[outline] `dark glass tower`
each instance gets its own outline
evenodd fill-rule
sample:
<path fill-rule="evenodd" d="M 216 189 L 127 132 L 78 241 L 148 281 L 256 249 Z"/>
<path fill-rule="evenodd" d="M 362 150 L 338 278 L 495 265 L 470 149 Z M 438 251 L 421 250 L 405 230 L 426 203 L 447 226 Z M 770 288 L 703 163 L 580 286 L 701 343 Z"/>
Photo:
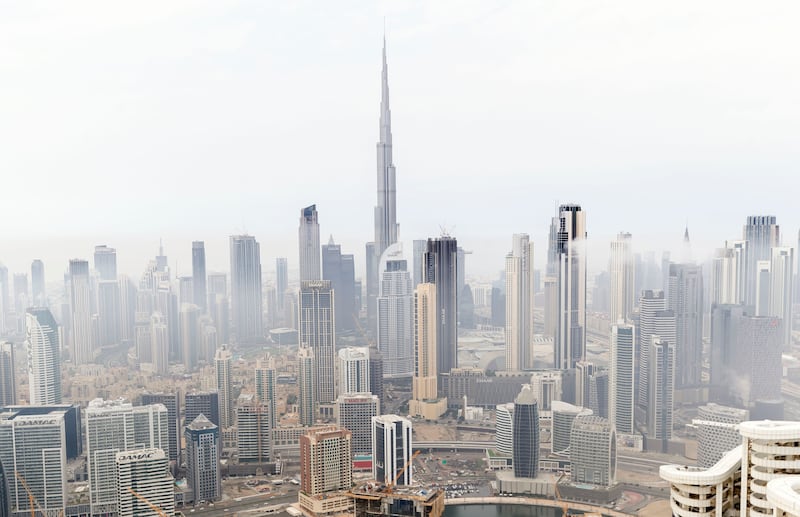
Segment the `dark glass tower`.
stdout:
<path fill-rule="evenodd" d="M 353 330 L 358 316 L 355 300 L 355 283 L 354 260 L 352 254 L 342 254 L 340 245 L 334 243 L 332 236 L 327 245 L 322 246 L 322 276 L 324 280 L 329 280 L 334 291 L 336 328 L 338 332 Z"/>
<path fill-rule="evenodd" d="M 538 404 L 530 385 L 523 385 L 522 390 L 514 402 L 513 427 L 513 460 L 514 476 L 521 478 L 536 478 L 538 473 L 539 449 L 539 425 Z"/>
<path fill-rule="evenodd" d="M 444 375 L 449 373 L 451 368 L 457 367 L 457 309 L 458 305 L 457 294 L 457 239 L 447 236 L 434 239 L 428 239 L 426 251 L 423 258 L 423 282 L 436 284 L 436 294 L 437 314 L 440 315 L 437 328 L 437 373 L 441 383 Z"/>

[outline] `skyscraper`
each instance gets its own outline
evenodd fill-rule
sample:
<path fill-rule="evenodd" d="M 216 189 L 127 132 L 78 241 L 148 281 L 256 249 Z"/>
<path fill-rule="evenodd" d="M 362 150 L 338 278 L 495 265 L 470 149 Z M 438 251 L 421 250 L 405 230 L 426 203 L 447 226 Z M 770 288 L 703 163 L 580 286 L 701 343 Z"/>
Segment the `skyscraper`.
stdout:
<path fill-rule="evenodd" d="M 199 307 L 205 313 L 207 306 L 207 292 L 206 263 L 204 241 L 192 241 L 192 271 L 193 303 Z"/>
<path fill-rule="evenodd" d="M 748 216 L 743 231 L 743 237 L 747 242 L 747 271 L 746 304 L 752 306 L 756 304 L 757 265 L 759 261 L 770 260 L 770 249 L 780 245 L 780 230 L 775 216 Z"/>
<path fill-rule="evenodd" d="M 372 472 L 372 478 L 381 483 L 402 486 L 413 484 L 413 469 L 409 466 L 412 456 L 412 424 L 410 420 L 397 415 L 390 414 L 372 417 L 372 453 L 373 457 Z M 403 474 L 396 478 L 402 470 Z M 397 482 L 393 481 L 397 478 Z"/>
<path fill-rule="evenodd" d="M 0 341 L 0 407 L 17 404 L 16 390 L 15 367 L 15 352 L 13 343 L 6 341 Z"/>
<path fill-rule="evenodd" d="M 307 427 L 313 425 L 316 419 L 317 406 L 316 383 L 316 364 L 314 350 L 309 347 L 300 347 L 297 356 L 298 363 L 297 370 L 299 423 L 303 426 Z"/>
<path fill-rule="evenodd" d="M 789 247 L 775 247 L 771 249 L 769 315 L 782 319 L 783 335 L 783 346 L 788 350 L 792 343 L 792 315 L 794 272 L 793 274 L 794 260 L 794 249 Z"/>
<path fill-rule="evenodd" d="M 320 235 L 318 219 L 318 213 L 315 205 L 311 205 L 301 209 L 298 233 L 300 272 L 300 282 L 321 280 L 320 271 Z"/>
<path fill-rule="evenodd" d="M 98 333 L 98 341 L 97 346 L 102 347 L 115 345 L 119 343 L 120 339 L 120 327 L 121 323 L 120 318 L 120 292 L 118 280 L 101 280 L 96 283 L 97 313 L 97 317 L 99 326 Z"/>
<path fill-rule="evenodd" d="M 437 354 L 436 361 L 437 375 L 443 380 L 443 374 L 449 373 L 451 368 L 457 367 L 457 245 L 456 239 L 448 236 L 443 236 L 436 239 L 428 239 L 423 266 L 423 279 L 425 283 L 435 284 L 436 322 L 436 338 Z"/>
<path fill-rule="evenodd" d="M 221 445 L 218 427 L 211 422 L 203 415 L 200 415 L 187 425 L 185 431 L 187 466 L 187 484 L 192 493 L 194 502 L 214 501 L 219 499 L 222 495 L 221 477 L 219 460 L 221 453 Z"/>
<path fill-rule="evenodd" d="M 117 453 L 115 458 L 117 475 L 115 479 L 119 504 L 117 517 L 158 517 L 162 514 L 167 515 L 173 515 L 175 510 L 174 486 L 175 481 L 169 470 L 169 458 L 163 450 L 156 448 L 141 448 Z M 153 507 L 158 508 L 162 512 L 156 512 Z"/>
<path fill-rule="evenodd" d="M 649 401 L 647 407 L 647 417 L 648 437 L 661 443 L 660 452 L 667 452 L 667 442 L 672 439 L 673 427 L 674 393 L 676 368 L 675 367 L 675 345 L 657 336 L 653 336 L 650 343 L 649 362 Z"/>
<path fill-rule="evenodd" d="M 261 464 L 270 461 L 272 457 L 272 433 L 270 409 L 268 404 L 257 400 L 252 394 L 241 394 L 236 408 L 237 422 L 237 451 L 239 463 L 257 463 Z"/>
<path fill-rule="evenodd" d="M 8 317 L 11 311 L 9 292 L 9 286 L 8 271 L 7 267 L 0 263 L 0 333 L 8 329 Z"/>
<path fill-rule="evenodd" d="M 715 256 L 712 261 L 710 287 L 709 292 L 711 305 L 718 304 L 744 304 L 747 281 L 747 241 L 726 242 L 726 247 L 716 250 Z"/>
<path fill-rule="evenodd" d="M 702 267 L 689 264 L 671 264 L 670 265 L 668 308 L 674 312 L 676 323 L 676 338 L 674 342 L 676 357 L 676 373 L 675 384 L 679 387 L 693 386 L 701 384 L 703 335 L 703 284 Z M 665 340 L 668 336 L 660 335 Z"/>
<path fill-rule="evenodd" d="M 338 369 L 339 382 L 338 386 L 340 394 L 355 393 L 366 393 L 370 392 L 370 369 L 369 365 L 370 361 L 368 347 L 348 347 L 339 350 L 338 355 Z"/>
<path fill-rule="evenodd" d="M 539 451 L 539 422 L 538 405 L 530 385 L 525 384 L 514 402 L 513 425 L 513 462 L 514 476 L 521 478 L 536 478 L 538 473 Z"/>
<path fill-rule="evenodd" d="M 420 283 L 415 290 L 414 326 L 415 346 L 415 360 L 416 370 L 412 382 L 412 399 L 409 403 L 409 415 L 414 416 L 420 416 L 429 420 L 437 420 L 446 410 L 446 399 L 440 399 L 438 394 L 437 367 L 437 352 L 439 348 L 437 344 L 438 316 L 436 299 L 437 293 L 436 285 L 429 283 Z"/>
<path fill-rule="evenodd" d="M 216 378 L 216 385 L 219 396 L 220 418 L 220 428 L 225 429 L 232 426 L 234 422 L 233 391 L 231 372 L 232 353 L 224 345 L 217 350 L 214 358 Z"/>
<path fill-rule="evenodd" d="M 219 396 L 218 392 L 214 391 L 189 392 L 185 396 L 185 421 L 187 425 L 196 419 L 199 415 L 203 415 L 215 425 L 219 426 L 220 417 Z"/>
<path fill-rule="evenodd" d="M 346 492 L 352 487 L 352 457 L 351 434 L 348 430 L 333 426 L 314 430 L 300 437 L 300 450 L 301 480 L 299 500 L 301 506 L 313 515 L 323 513 L 340 513 L 348 509 L 351 505 L 350 499 Z"/>
<path fill-rule="evenodd" d="M 698 408 L 697 419 L 693 419 L 692 423 L 697 431 L 697 467 L 709 468 L 719 461 L 726 453 L 740 445 L 742 440 L 737 428 L 738 424 L 748 419 L 748 410 L 723 406 L 713 403 L 709 403 Z"/>
<path fill-rule="evenodd" d="M 533 300 L 534 296 L 533 281 L 533 246 L 527 234 L 514 234 L 512 241 L 512 251 L 505 257 L 506 311 L 505 337 L 506 351 L 506 370 L 518 371 L 533 368 L 533 352 L 532 348 L 533 328 Z"/>
<path fill-rule="evenodd" d="M 372 450 L 372 419 L 380 414 L 380 404 L 377 397 L 367 392 L 360 393 L 343 393 L 336 399 L 334 410 L 336 424 L 352 433 L 352 451 L 354 455 L 370 455 Z"/>
<path fill-rule="evenodd" d="M 612 325 L 611 346 L 611 358 L 610 405 L 609 416 L 618 433 L 631 434 L 635 432 L 634 410 L 636 402 L 635 397 L 636 390 L 635 381 L 635 327 L 627 324 Z"/>
<path fill-rule="evenodd" d="M 632 250 L 632 234 L 621 232 L 611 244 L 610 279 L 610 319 L 613 324 L 620 320 L 627 320 L 632 312 L 635 304 L 634 277 L 634 266 Z"/>
<path fill-rule="evenodd" d="M 101 280 L 117 280 L 117 270 L 116 249 L 103 245 L 99 245 L 95 247 L 94 256 L 94 268 L 97 272 Z"/>
<path fill-rule="evenodd" d="M 270 425 L 270 429 L 276 429 L 278 420 L 276 413 L 277 409 L 276 400 L 276 389 L 277 375 L 274 358 L 268 355 L 265 359 L 258 359 L 255 370 L 255 389 L 256 399 L 269 407 Z"/>
<path fill-rule="evenodd" d="M 259 243 L 252 236 L 246 235 L 230 236 L 231 307 L 233 315 L 232 319 L 237 338 L 241 342 L 261 342 L 264 338 L 260 249 Z"/>
<path fill-rule="evenodd" d="M 651 348 L 650 344 L 653 335 L 659 336 L 668 342 L 674 343 L 676 337 L 675 316 L 673 311 L 666 310 L 667 304 L 665 295 L 663 290 L 645 290 L 640 299 L 640 311 L 638 341 L 639 357 L 638 371 L 639 375 L 638 404 L 643 407 L 648 406 L 648 394 L 650 385 L 648 372 L 650 367 L 649 355 Z"/>
<path fill-rule="evenodd" d="M 384 360 L 385 367 L 384 372 L 387 377 L 407 377 L 413 374 L 413 359 L 414 355 L 413 336 L 413 298 L 412 281 L 406 265 L 406 261 L 401 259 L 393 259 L 386 261 L 380 284 L 380 294 L 377 301 L 378 307 L 378 336 L 377 343 Z"/>
<path fill-rule="evenodd" d="M 45 290 L 45 282 L 44 265 L 42 261 L 38 259 L 34 259 L 31 265 L 31 276 L 32 298 L 32 306 L 47 306 L 47 302 Z"/>
<path fill-rule="evenodd" d="M 62 400 L 61 377 L 61 360 L 58 327 L 50 310 L 46 308 L 30 308 L 26 314 L 26 345 L 28 353 L 28 378 L 30 394 L 29 400 L 31 405 L 43 405 L 60 404 Z"/>
<path fill-rule="evenodd" d="M 286 258 L 280 257 L 276 259 L 276 298 L 278 309 L 282 310 L 284 307 L 284 302 L 285 296 L 288 286 L 288 263 Z"/>
<path fill-rule="evenodd" d="M 614 426 L 607 419 L 596 416 L 580 416 L 575 419 L 572 426 L 570 444 L 571 481 L 575 483 L 587 483 L 606 487 L 611 486 L 615 483 L 616 475 L 616 434 Z"/>
<path fill-rule="evenodd" d="M 299 309 L 300 314 L 299 329 L 298 327 L 300 348 L 307 347 L 312 348 L 314 352 L 316 375 L 315 383 L 316 393 L 315 399 L 318 404 L 331 404 L 335 399 L 335 344 L 336 340 L 334 295 L 330 281 L 322 280 L 301 282 Z"/>
<path fill-rule="evenodd" d="M 180 308 L 181 356 L 186 372 L 191 372 L 198 366 L 199 352 L 199 338 L 198 334 L 199 326 L 198 322 L 200 314 L 200 308 L 196 305 L 188 303 L 183 303 Z"/>
<path fill-rule="evenodd" d="M 73 258 L 69 265 L 71 324 L 71 357 L 73 362 L 78 365 L 92 362 L 94 358 L 94 346 L 92 336 L 92 311 L 91 296 L 88 261 Z"/>
<path fill-rule="evenodd" d="M 558 212 L 556 240 L 558 291 L 558 305 L 556 337 L 554 341 L 554 364 L 557 369 L 572 369 L 577 362 L 585 360 L 586 298 L 586 260 L 585 247 L 586 231 L 585 214 L 580 205 L 560 205 Z"/>
<path fill-rule="evenodd" d="M 423 272 L 424 255 L 427 247 L 427 241 L 423 239 L 413 240 L 413 288 L 415 288 L 418 284 L 423 282 L 424 275 Z"/>
<path fill-rule="evenodd" d="M 148 406 L 163 405 L 167 410 L 167 418 L 168 422 L 167 427 L 169 435 L 168 439 L 169 445 L 168 454 L 170 461 L 176 461 L 179 466 L 180 453 L 181 447 L 179 447 L 182 431 L 180 427 L 180 397 L 178 393 L 175 393 L 143 393 L 141 397 L 141 405 Z"/>
<path fill-rule="evenodd" d="M 328 244 L 322 247 L 322 278 L 331 282 L 334 293 L 336 312 L 336 324 L 337 332 L 349 331 L 355 328 L 359 310 L 356 306 L 354 258 L 352 254 L 341 254 L 341 245 L 335 244 L 332 235 Z"/>

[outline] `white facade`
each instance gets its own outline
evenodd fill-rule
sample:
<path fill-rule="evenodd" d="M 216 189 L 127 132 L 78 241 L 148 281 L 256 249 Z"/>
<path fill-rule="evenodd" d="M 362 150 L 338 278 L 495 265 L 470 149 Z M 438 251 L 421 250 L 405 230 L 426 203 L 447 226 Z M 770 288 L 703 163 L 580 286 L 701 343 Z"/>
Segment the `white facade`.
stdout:
<path fill-rule="evenodd" d="M 310 347 L 314 351 L 316 377 L 315 382 L 316 398 L 317 404 L 329 404 L 335 400 L 335 363 L 336 359 L 335 350 L 335 317 L 334 294 L 330 280 L 301 282 L 299 305 L 299 344 L 301 348 Z"/>
<path fill-rule="evenodd" d="M 558 302 L 556 335 L 554 342 L 554 367 L 560 369 L 572 369 L 576 363 L 585 359 L 586 329 L 586 296 L 587 266 L 585 245 L 586 233 L 585 212 L 577 205 L 561 205 L 557 217 Z"/>
<path fill-rule="evenodd" d="M 698 407 L 698 418 L 691 421 L 697 430 L 697 461 L 699 467 L 709 468 L 719 461 L 727 452 L 741 443 L 741 439 L 738 429 L 738 424 L 748 419 L 748 410 L 718 405 L 713 403 Z"/>
<path fill-rule="evenodd" d="M 672 438 L 673 428 L 674 395 L 675 377 L 675 347 L 673 343 L 661 339 L 657 336 L 653 336 L 650 344 L 649 371 L 649 402 L 647 409 L 648 436 L 658 440 L 668 441 Z M 665 448 L 666 444 L 661 445 Z"/>
<path fill-rule="evenodd" d="M 409 377 L 413 375 L 414 363 L 413 326 L 413 282 L 407 266 L 402 267 L 402 243 L 394 243 L 385 251 L 379 263 L 381 277 L 377 302 L 378 306 L 378 348 L 383 356 L 385 377 Z"/>
<path fill-rule="evenodd" d="M 609 395 L 609 416 L 618 433 L 631 434 L 635 431 L 634 411 L 635 405 L 635 356 L 636 330 L 633 325 L 618 324 L 612 326 L 611 345 L 611 373 Z"/>
<path fill-rule="evenodd" d="M 349 347 L 339 350 L 337 363 L 339 380 L 338 389 L 338 394 L 359 393 L 365 393 L 370 392 L 370 376 L 369 353 L 368 347 Z"/>
<path fill-rule="evenodd" d="M 352 393 L 340 395 L 335 402 L 334 413 L 337 425 L 352 432 L 352 451 L 354 455 L 366 455 L 371 454 L 373 444 L 372 429 L 372 418 L 380 415 L 380 404 L 377 396 L 367 393 Z"/>
<path fill-rule="evenodd" d="M 122 452 L 116 454 L 117 477 L 116 482 L 119 504 L 119 517 L 157 517 L 161 516 L 151 505 L 156 507 L 166 515 L 173 515 L 175 511 L 174 480 L 169 470 L 169 458 L 162 449 L 145 448 Z"/>
<path fill-rule="evenodd" d="M 298 232 L 299 251 L 300 281 L 315 281 L 321 279 L 321 275 L 320 232 L 318 220 L 318 213 L 315 204 L 301 209 Z"/>
<path fill-rule="evenodd" d="M 71 340 L 71 358 L 74 364 L 86 364 L 92 362 L 94 358 L 94 344 L 92 326 L 92 301 L 88 261 L 72 259 L 69 265 L 71 326 L 70 330 Z"/>
<path fill-rule="evenodd" d="M 630 233 L 620 232 L 615 241 L 611 241 L 610 280 L 610 321 L 614 323 L 627 320 L 632 312 L 635 304 L 634 281 L 634 265 L 632 249 L 632 237 Z"/>
<path fill-rule="evenodd" d="M 26 344 L 28 360 L 28 376 L 30 400 L 31 405 L 43 405 L 60 404 L 62 400 L 60 347 L 59 340 L 58 327 L 49 309 L 43 308 L 33 308 L 26 311 Z"/>
<path fill-rule="evenodd" d="M 512 251 L 506 256 L 505 265 L 506 307 L 505 342 L 506 351 L 505 360 L 505 370 L 520 371 L 532 368 L 533 358 L 532 344 L 533 332 L 533 301 L 534 297 L 533 280 L 533 255 L 534 249 L 528 234 L 514 234 L 512 240 Z"/>
<path fill-rule="evenodd" d="M 497 405 L 495 417 L 496 422 L 495 445 L 497 453 L 511 457 L 513 453 L 513 419 L 514 403 L 505 403 L 507 404 Z"/>
<path fill-rule="evenodd" d="M 231 370 L 232 354 L 224 344 L 222 347 L 217 350 L 214 359 L 216 378 L 216 387 L 219 397 L 220 426 L 223 430 L 232 426 L 234 422 L 233 393 Z"/>
<path fill-rule="evenodd" d="M 783 323 L 783 335 L 782 344 L 787 350 L 792 342 L 792 311 L 794 274 L 793 270 L 794 264 L 794 249 L 789 247 L 777 247 L 772 249 L 772 256 L 770 276 L 770 294 L 769 311 L 770 315 L 781 318 Z"/>
<path fill-rule="evenodd" d="M 392 483 L 398 486 L 409 485 L 413 484 L 413 468 L 409 466 L 412 456 L 412 424 L 410 420 L 397 415 L 381 415 L 372 418 L 373 462 L 372 472 L 373 478 L 379 482 L 387 484 Z M 409 465 L 398 478 L 400 471 Z"/>
<path fill-rule="evenodd" d="M 303 426 L 312 426 L 316 420 L 317 401 L 316 394 L 315 358 L 313 349 L 300 347 L 297 355 L 298 365 L 298 401 L 299 423 Z"/>

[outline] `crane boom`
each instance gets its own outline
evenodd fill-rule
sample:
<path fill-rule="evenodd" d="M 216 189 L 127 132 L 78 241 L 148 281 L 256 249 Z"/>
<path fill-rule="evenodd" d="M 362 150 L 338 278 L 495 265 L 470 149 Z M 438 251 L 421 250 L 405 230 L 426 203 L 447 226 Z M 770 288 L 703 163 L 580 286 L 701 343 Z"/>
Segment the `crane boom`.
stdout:
<path fill-rule="evenodd" d="M 171 517 L 160 508 L 151 502 L 146 498 L 135 491 L 132 487 L 128 487 L 128 491 L 132 494 L 138 499 L 146 504 L 161 517 Z"/>
<path fill-rule="evenodd" d="M 31 517 L 35 517 L 36 506 L 39 506 L 37 501 L 27 483 L 24 477 L 19 472 L 15 470 L 15 475 L 22 485 L 27 493 L 29 501 L 30 511 Z M 41 512 L 44 514 L 44 511 Z"/>
<path fill-rule="evenodd" d="M 387 486 L 387 492 L 391 493 L 398 480 L 409 467 L 410 467 L 414 460 L 421 452 L 420 450 L 416 450 L 411 457 L 403 466 L 398 472 L 391 484 L 392 485 Z"/>

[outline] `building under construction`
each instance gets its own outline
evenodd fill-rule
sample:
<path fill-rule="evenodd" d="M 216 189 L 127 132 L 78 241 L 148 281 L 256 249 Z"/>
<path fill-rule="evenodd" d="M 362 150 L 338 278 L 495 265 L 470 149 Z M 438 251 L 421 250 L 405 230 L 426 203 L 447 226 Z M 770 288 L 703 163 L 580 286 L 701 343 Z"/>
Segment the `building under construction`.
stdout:
<path fill-rule="evenodd" d="M 441 517 L 445 507 L 445 492 L 438 488 L 431 489 L 416 487 L 389 487 L 372 481 L 358 486 L 352 489 L 351 493 L 354 503 L 354 517 L 386 516 L 409 517 Z"/>

